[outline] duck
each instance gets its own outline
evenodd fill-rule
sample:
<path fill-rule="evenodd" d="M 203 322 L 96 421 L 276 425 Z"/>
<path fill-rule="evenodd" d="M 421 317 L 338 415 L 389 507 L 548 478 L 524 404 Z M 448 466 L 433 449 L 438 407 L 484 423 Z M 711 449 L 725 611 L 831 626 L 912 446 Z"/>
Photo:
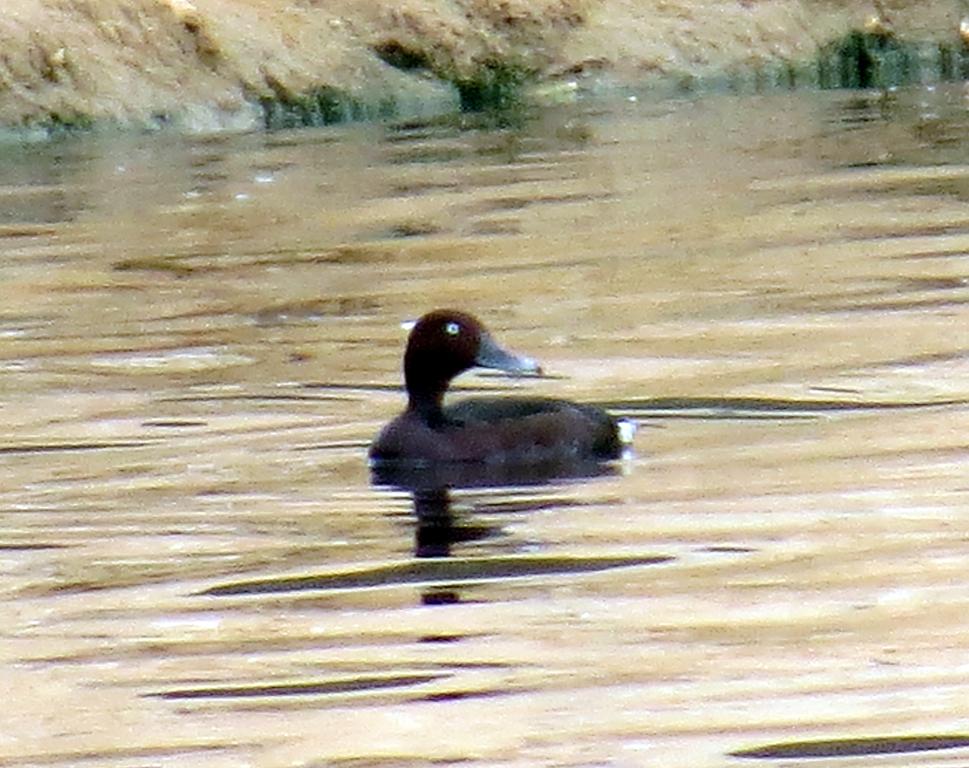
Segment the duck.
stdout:
<path fill-rule="evenodd" d="M 542 369 L 534 359 L 503 349 L 475 316 L 455 309 L 437 309 L 422 316 L 410 329 L 403 361 L 404 382 L 408 400 L 405 410 L 382 428 L 368 449 L 371 466 L 404 463 L 411 465 L 438 465 L 444 463 L 523 464 L 571 461 L 606 461 L 619 458 L 632 440 L 633 423 L 617 419 L 597 406 L 548 397 L 478 397 L 444 405 L 445 395 L 453 378 L 472 368 L 494 369 L 515 375 L 541 375 Z"/>

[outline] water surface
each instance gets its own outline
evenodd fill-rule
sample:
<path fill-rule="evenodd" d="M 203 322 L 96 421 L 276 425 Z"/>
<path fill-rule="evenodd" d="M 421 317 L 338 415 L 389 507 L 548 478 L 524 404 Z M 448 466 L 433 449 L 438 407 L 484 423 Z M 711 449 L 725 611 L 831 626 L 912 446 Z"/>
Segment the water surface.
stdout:
<path fill-rule="evenodd" d="M 431 760 L 481 765 L 718 765 L 824 757 L 823 764 L 944 765 L 966 760 L 969 494 L 969 119 L 963 91 L 953 89 L 789 94 L 563 106 L 505 123 L 480 119 L 210 137 L 142 136 L 90 137 L 4 149 L 0 171 L 0 446 L 0 655 L 8 696 L 0 729 L 0 766 L 222 766 L 419 765 Z M 542 360 L 545 379 L 464 376 L 458 390 L 547 394 L 602 403 L 640 423 L 634 457 L 581 478 L 510 477 L 463 483 L 449 492 L 372 484 L 364 457 L 369 439 L 400 407 L 401 321 L 441 305 L 476 311 L 506 345 Z"/>

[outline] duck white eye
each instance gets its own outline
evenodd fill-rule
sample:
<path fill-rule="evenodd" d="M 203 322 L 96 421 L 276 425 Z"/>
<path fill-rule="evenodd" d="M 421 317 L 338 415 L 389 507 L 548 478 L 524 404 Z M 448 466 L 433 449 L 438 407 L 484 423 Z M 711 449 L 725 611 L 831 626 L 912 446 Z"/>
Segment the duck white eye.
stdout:
<path fill-rule="evenodd" d="M 448 322 L 445 326 L 445 331 L 448 335 L 453 336 L 459 335 L 460 331 L 460 325 L 455 322 Z"/>

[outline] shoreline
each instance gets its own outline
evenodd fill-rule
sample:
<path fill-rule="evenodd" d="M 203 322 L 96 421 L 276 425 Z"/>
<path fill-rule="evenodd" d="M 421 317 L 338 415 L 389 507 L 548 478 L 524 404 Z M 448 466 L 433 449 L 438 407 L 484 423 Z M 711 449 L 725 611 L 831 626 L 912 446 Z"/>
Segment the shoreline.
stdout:
<path fill-rule="evenodd" d="M 626 88 L 684 92 L 714 88 L 875 87 L 969 78 L 969 18 L 962 18 L 958 1 L 826 2 L 819 0 L 712 0 L 676 3 L 572 0 L 395 3 L 343 1 L 283 7 L 261 0 L 67 0 L 55 6 L 41 0 L 11 0 L 0 24 L 5 53 L 0 62 L 0 128 L 50 131 L 111 127 L 142 129 L 170 127 L 192 132 L 324 124 L 356 119 L 424 115 L 572 98 L 581 93 Z"/>

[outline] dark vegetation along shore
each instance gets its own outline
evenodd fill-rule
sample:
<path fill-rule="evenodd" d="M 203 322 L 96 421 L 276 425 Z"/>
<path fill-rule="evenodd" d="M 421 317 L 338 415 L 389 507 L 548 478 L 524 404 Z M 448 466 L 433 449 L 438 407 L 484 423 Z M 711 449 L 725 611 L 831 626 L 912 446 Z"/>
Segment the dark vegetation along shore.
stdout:
<path fill-rule="evenodd" d="M 508 106 L 533 100 L 567 98 L 578 92 L 630 87 L 686 92 L 710 88 L 759 89 L 778 87 L 875 87 L 969 78 L 969 10 L 966 0 L 594 0 L 301 0 L 5 0 L 0 18 L 0 125 L 15 129 L 72 129 L 104 125 L 142 127 L 174 125 L 190 131 L 332 123 L 343 120 Z"/>

